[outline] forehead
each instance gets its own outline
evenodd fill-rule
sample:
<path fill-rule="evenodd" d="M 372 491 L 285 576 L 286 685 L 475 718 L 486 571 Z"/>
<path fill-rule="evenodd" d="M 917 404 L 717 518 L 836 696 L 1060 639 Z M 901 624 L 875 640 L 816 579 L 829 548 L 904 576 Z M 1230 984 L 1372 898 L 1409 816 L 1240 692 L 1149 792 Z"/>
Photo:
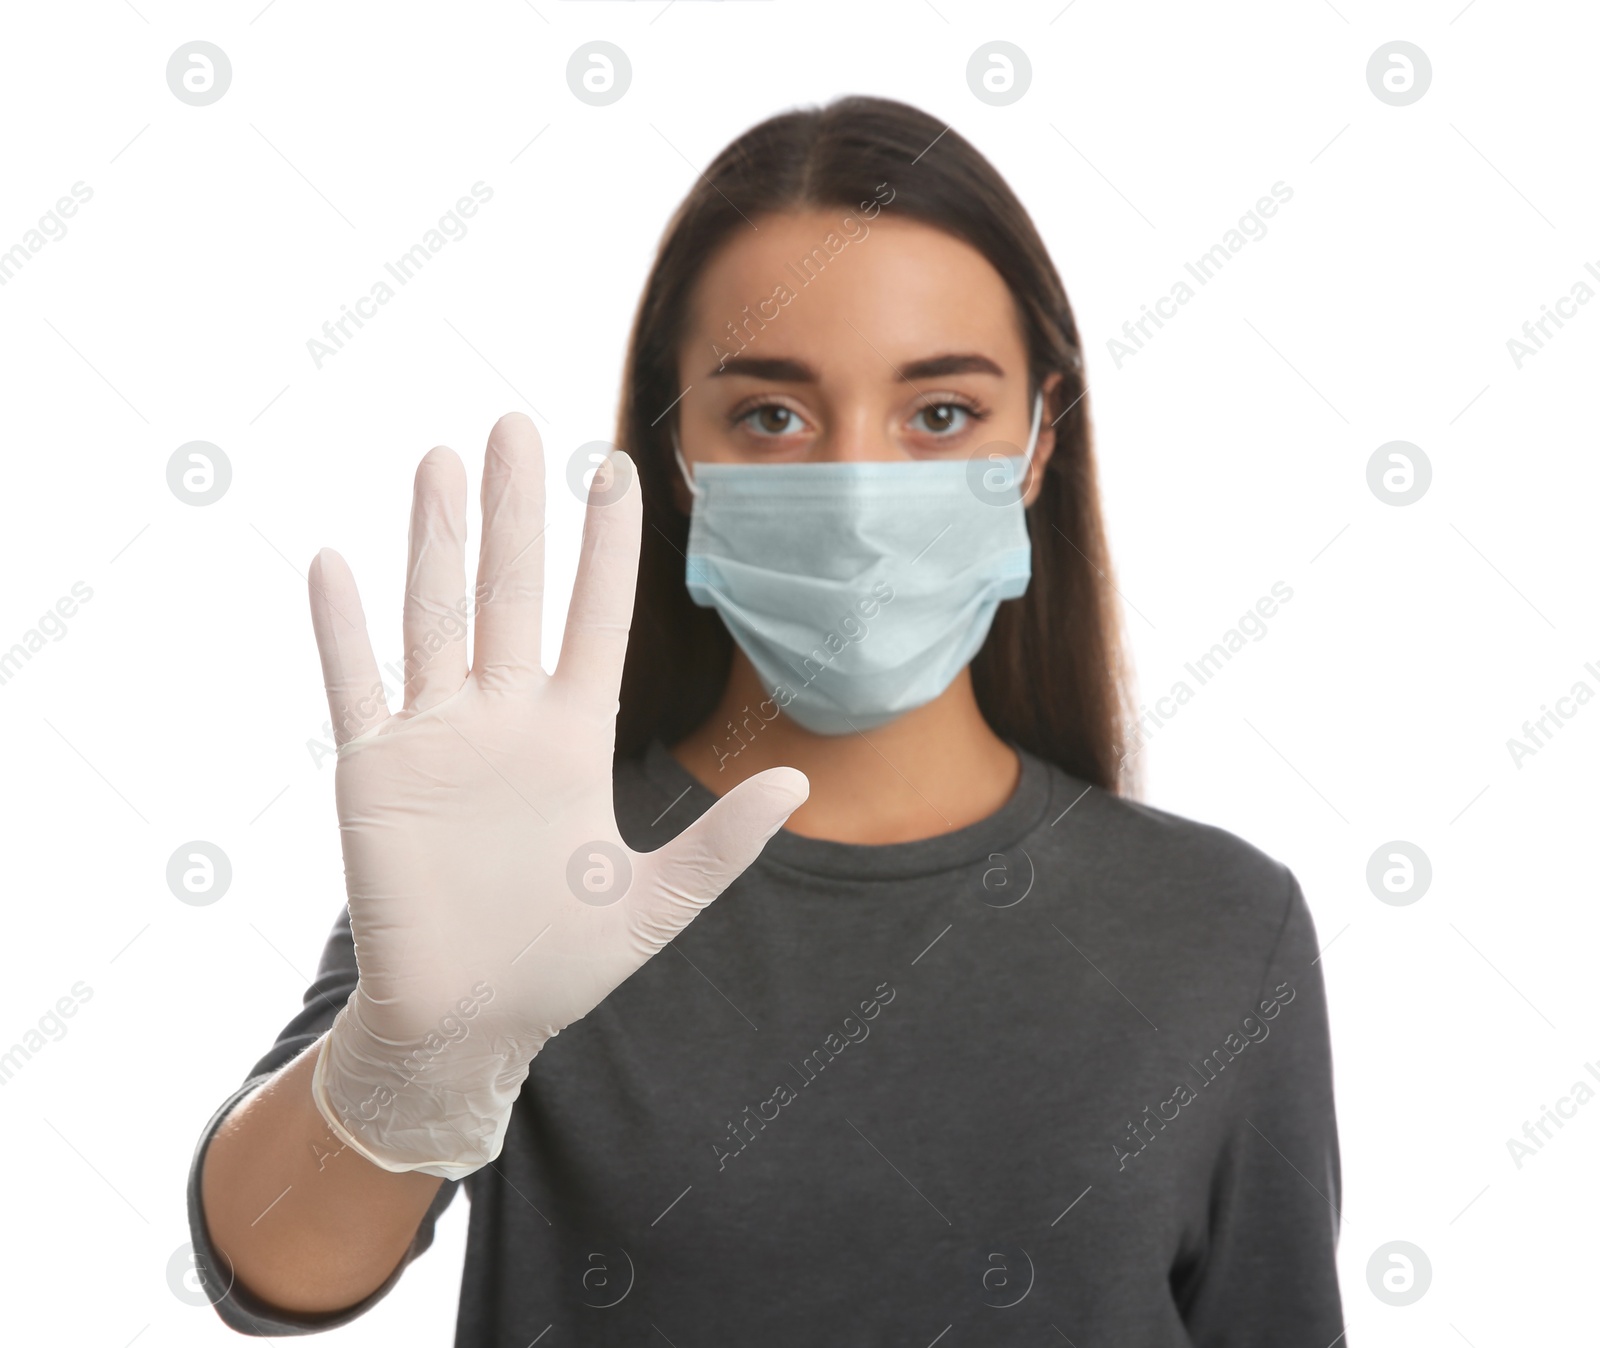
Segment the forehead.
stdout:
<path fill-rule="evenodd" d="M 1015 303 L 999 273 L 975 248 L 934 226 L 894 216 L 892 205 L 870 220 L 841 207 L 756 217 L 753 228 L 741 227 L 710 259 L 692 293 L 686 338 L 691 359 L 719 339 L 726 347 L 730 322 L 762 354 L 804 355 L 821 369 L 861 369 L 865 360 L 884 368 L 873 352 L 891 362 L 945 350 L 981 350 L 994 356 L 1009 373 L 1021 365 L 1024 343 Z M 746 323 L 756 314 L 766 325 Z"/>

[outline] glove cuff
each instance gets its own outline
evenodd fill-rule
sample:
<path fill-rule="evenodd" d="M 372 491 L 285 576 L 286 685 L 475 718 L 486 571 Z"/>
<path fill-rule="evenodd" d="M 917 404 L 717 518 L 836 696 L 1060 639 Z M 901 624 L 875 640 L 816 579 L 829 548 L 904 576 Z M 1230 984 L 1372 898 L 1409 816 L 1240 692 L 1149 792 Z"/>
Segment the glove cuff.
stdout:
<path fill-rule="evenodd" d="M 312 1100 L 336 1137 L 378 1167 L 395 1173 L 412 1171 L 457 1181 L 499 1158 L 513 1107 L 529 1069 L 526 1061 L 517 1066 L 491 1044 L 446 1043 L 441 1053 L 431 1055 L 427 1049 L 413 1050 L 374 1037 L 360 1020 L 358 988 L 320 1043 L 311 1083 Z"/>

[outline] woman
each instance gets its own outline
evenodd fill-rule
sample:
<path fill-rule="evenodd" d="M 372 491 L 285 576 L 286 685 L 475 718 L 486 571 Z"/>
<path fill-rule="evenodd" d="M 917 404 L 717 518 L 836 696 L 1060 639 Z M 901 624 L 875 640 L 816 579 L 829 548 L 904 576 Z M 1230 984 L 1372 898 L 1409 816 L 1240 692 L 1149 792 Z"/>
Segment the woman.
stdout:
<path fill-rule="evenodd" d="M 1000 1343 L 1317 1345 L 1343 1333 L 1335 1268 L 1340 1178 L 1325 1008 L 1312 919 L 1292 873 L 1237 837 L 1127 799 L 1125 701 L 1075 324 L 1063 288 L 1027 215 L 992 168 L 956 133 L 903 104 L 852 97 L 764 122 L 727 147 L 671 221 L 641 302 L 630 348 L 616 454 L 595 474 L 565 638 L 551 676 L 540 667 L 544 467 L 531 421 L 505 416 L 488 442 L 470 672 L 465 631 L 465 470 L 448 449 L 428 453 L 417 473 L 405 611 L 406 703 L 388 713 L 349 569 L 325 550 L 311 568 L 312 609 L 340 751 L 336 781 L 349 895 L 304 1008 L 204 1131 L 189 1182 L 196 1260 L 225 1321 L 248 1334 L 297 1334 L 349 1322 L 389 1291 L 463 1180 L 472 1204 L 457 1345 L 554 1343 Z"/>

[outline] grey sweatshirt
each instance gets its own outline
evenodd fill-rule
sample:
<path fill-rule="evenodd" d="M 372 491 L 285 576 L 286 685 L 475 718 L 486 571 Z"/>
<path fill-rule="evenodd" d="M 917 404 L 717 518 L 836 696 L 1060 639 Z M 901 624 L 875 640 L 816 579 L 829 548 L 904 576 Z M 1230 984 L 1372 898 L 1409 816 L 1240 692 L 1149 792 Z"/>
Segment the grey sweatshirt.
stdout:
<path fill-rule="evenodd" d="M 332 1328 L 365 1313 L 432 1242 L 435 1219 L 464 1184 L 471 1208 L 456 1348 L 670 1343 L 680 1348 L 1074 1343 L 1079 1348 L 1327 1348 L 1343 1331 L 1335 1262 L 1341 1182 L 1326 1008 L 1313 921 L 1292 872 L 1231 833 L 1102 792 L 1025 752 L 1015 794 L 991 817 L 930 840 L 871 847 L 776 834 L 758 861 L 675 941 L 534 1059 L 498 1159 L 461 1182 L 445 1182 L 395 1273 L 362 1303 L 323 1317 L 285 1313 L 250 1296 L 211 1247 L 198 1196 L 204 1148 L 231 1106 L 324 1033 L 358 981 L 347 910 L 338 915 L 304 1005 L 203 1129 L 188 1180 L 191 1238 L 221 1319 L 243 1334 L 285 1336 Z M 615 770 L 617 824 L 630 847 L 649 851 L 671 838 L 715 800 L 659 745 Z"/>

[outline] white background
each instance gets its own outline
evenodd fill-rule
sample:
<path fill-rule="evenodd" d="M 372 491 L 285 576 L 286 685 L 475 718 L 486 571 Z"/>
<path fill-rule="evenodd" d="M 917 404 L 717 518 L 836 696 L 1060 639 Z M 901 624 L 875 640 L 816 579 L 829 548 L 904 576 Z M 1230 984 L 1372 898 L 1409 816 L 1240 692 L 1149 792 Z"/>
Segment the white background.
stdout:
<path fill-rule="evenodd" d="M 580 518 L 561 471 L 573 448 L 612 433 L 625 336 L 650 257 L 668 214 L 721 145 L 774 110 L 860 91 L 913 101 L 976 142 L 1012 184 L 1048 241 L 1085 333 L 1105 505 L 1143 698 L 1162 692 L 1278 580 L 1294 599 L 1144 750 L 1150 803 L 1229 828 L 1295 869 L 1326 950 L 1345 1185 L 1340 1267 L 1352 1343 L 1502 1345 L 1590 1335 L 1600 1101 L 1587 1106 L 1519 1170 L 1505 1143 L 1597 1062 L 1592 846 L 1599 705 L 1591 702 L 1519 768 L 1506 743 L 1600 658 L 1590 585 L 1597 475 L 1592 402 L 1600 304 L 1589 304 L 1519 369 L 1505 343 L 1600 261 L 1593 80 L 1600 26 L 1588 5 L 1298 0 L 1201 7 L 1183 3 L 574 3 L 347 6 L 103 2 L 8 8 L 0 54 L 0 250 L 12 246 L 79 180 L 94 196 L 0 291 L 0 379 L 6 491 L 0 648 L 82 581 L 94 597 L 1 691 L 9 908 L 0 990 L 0 1046 L 19 1038 L 80 979 L 94 991 L 69 1027 L 0 1088 L 0 1147 L 7 1159 L 8 1328 L 25 1342 L 217 1344 L 232 1336 L 168 1289 L 167 1260 L 187 1239 L 183 1181 L 199 1129 L 296 1010 L 343 895 L 330 763 L 312 759 L 326 713 L 302 573 L 320 545 L 340 548 L 361 584 L 380 662 L 396 657 L 411 470 L 435 442 L 460 450 L 475 488 L 487 428 L 507 409 L 536 411 L 551 466 L 547 651 L 558 643 Z M 340 1344 L 446 1343 L 453 1329 L 467 1205 L 459 1195 L 432 1249 Z M 469 227 L 319 371 L 305 344 L 480 179 L 495 193 Z M 1120 369 L 1106 343 L 1280 180 L 1294 191 L 1268 230 Z M 588 107 L 567 88 L 568 56 L 593 38 L 618 43 L 632 60 L 632 87 L 611 107 Z M 187 107 L 167 89 L 168 55 L 198 37 L 229 53 L 233 84 L 213 106 Z M 181 905 L 164 880 L 168 856 L 194 838 L 225 849 L 235 876 L 222 902 Z M 234 482 L 214 506 L 183 505 L 166 486 L 167 459 L 190 439 L 224 447 Z M 1433 84 L 1412 106 L 1387 106 L 1367 87 L 1368 57 L 1397 38 L 1427 51 Z M 1368 857 L 1395 838 L 1423 848 L 1435 875 L 1419 902 L 1390 907 L 1366 885 Z M 994 38 L 1028 53 L 1032 87 L 1011 106 L 987 106 L 967 88 L 968 57 Z M 1396 438 L 1422 447 L 1434 479 L 1416 505 L 1386 505 L 1367 486 L 1368 458 Z M 1368 1289 L 1368 1259 L 1393 1239 L 1425 1250 L 1433 1282 L 1415 1305 L 1391 1307 Z"/>

